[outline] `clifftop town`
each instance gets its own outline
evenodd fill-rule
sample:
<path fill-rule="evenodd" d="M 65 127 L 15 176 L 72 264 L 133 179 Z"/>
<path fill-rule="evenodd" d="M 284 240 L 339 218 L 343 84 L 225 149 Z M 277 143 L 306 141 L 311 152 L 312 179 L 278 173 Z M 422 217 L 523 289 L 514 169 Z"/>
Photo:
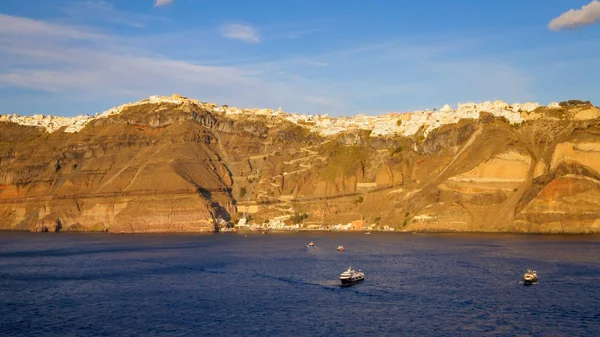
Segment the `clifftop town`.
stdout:
<path fill-rule="evenodd" d="M 275 118 L 281 118 L 310 129 L 310 131 L 323 136 L 337 135 L 342 132 L 354 130 L 364 130 L 371 131 L 371 136 L 384 136 L 397 135 L 410 136 L 421 130 L 425 136 L 431 131 L 441 126 L 456 123 L 461 119 L 468 118 L 478 118 L 481 112 L 488 112 L 497 117 L 504 117 L 512 124 L 521 124 L 524 120 L 536 118 L 529 113 L 540 107 L 539 103 L 528 102 L 523 104 L 517 103 L 511 104 L 501 101 L 477 103 L 459 103 L 456 109 L 451 108 L 447 103 L 439 110 L 423 110 L 403 113 L 393 112 L 377 116 L 372 116 L 361 114 L 350 117 L 330 117 L 326 115 L 315 115 L 291 113 L 284 112 L 281 107 L 277 110 L 269 109 L 247 109 L 207 103 L 174 94 L 170 96 L 153 96 L 136 102 L 124 104 L 92 116 L 82 115 L 74 117 L 64 117 L 43 115 L 21 116 L 14 114 L 0 115 L 0 121 L 8 121 L 27 126 L 44 127 L 46 131 L 51 133 L 64 128 L 64 132 L 71 133 L 78 132 L 92 121 L 118 114 L 129 108 L 149 104 L 160 104 L 164 103 L 180 105 L 194 105 L 217 114 L 223 114 L 234 119 L 246 116 L 265 116 Z M 546 108 L 561 108 L 558 103 L 554 102 L 549 104 Z"/>
<path fill-rule="evenodd" d="M 0 115 L 0 122 L 5 121 L 12 122 L 21 125 L 28 126 L 41 127 L 45 128 L 47 132 L 51 133 L 65 127 L 64 132 L 69 133 L 73 133 L 78 132 L 82 129 L 89 123 L 94 120 L 106 118 L 113 115 L 119 114 L 126 109 L 147 104 L 158 104 L 167 103 L 180 105 L 187 104 L 192 104 L 200 106 L 205 106 L 197 100 L 189 99 L 176 94 L 170 96 L 154 96 L 138 101 L 117 106 L 98 114 L 98 113 L 93 116 L 85 115 L 81 115 L 73 117 L 66 117 L 37 114 L 32 116 L 21 116 L 14 114 Z"/>

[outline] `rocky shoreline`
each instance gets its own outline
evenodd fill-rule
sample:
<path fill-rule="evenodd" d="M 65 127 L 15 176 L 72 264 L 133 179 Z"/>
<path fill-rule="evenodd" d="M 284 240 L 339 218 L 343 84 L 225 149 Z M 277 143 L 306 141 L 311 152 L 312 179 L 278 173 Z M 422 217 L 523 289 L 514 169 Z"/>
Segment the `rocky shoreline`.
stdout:
<path fill-rule="evenodd" d="M 432 229 L 410 231 L 406 230 L 391 231 L 381 230 L 359 231 L 355 230 L 347 231 L 341 231 L 322 229 L 277 230 L 261 231 L 248 231 L 244 230 L 238 231 L 164 231 L 142 232 L 121 232 L 99 231 L 79 231 L 75 230 L 63 231 L 32 231 L 24 229 L 0 229 L 0 233 L 4 232 L 7 233 L 24 233 L 39 234 L 43 233 L 62 234 L 99 234 L 122 235 L 155 234 L 166 235 L 170 234 L 177 235 L 216 234 L 247 235 L 286 234 L 309 233 L 329 234 L 333 233 L 338 234 L 363 234 L 368 233 L 381 235 L 396 234 L 452 234 L 497 235 L 532 235 L 555 236 L 581 236 L 600 235 L 600 231 L 576 232 L 543 231 L 533 232 L 499 231 L 448 231 Z"/>

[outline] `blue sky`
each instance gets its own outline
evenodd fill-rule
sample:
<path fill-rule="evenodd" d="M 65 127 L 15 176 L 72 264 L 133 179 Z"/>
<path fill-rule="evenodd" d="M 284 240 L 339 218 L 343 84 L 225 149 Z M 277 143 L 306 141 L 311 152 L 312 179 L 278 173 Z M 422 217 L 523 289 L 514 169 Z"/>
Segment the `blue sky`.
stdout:
<path fill-rule="evenodd" d="M 333 116 L 408 111 L 470 101 L 503 100 L 510 102 L 538 101 L 544 104 L 567 99 L 588 99 L 600 105 L 600 23 L 600 4 L 590 0 L 505 0 L 501 1 L 467 0 L 392 1 L 334 0 L 212 0 L 1 0 L 0 5 L 0 113 L 72 115 L 98 113 L 113 106 L 154 95 L 180 94 L 205 101 L 242 107 L 283 107 L 287 112 L 328 113 Z M 585 12 L 562 13 L 588 5 Z"/>

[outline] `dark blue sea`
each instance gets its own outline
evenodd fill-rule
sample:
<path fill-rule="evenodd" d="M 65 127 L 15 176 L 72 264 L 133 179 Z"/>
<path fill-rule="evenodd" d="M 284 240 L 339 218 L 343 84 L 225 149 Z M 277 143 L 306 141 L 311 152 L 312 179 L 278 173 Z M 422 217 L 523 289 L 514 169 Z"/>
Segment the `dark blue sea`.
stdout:
<path fill-rule="evenodd" d="M 600 236 L 571 236 L 375 233 L 371 234 L 304 233 L 255 235 L 225 234 L 203 235 L 131 235 L 50 233 L 40 234 L 1 232 L 0 237 L 0 336 L 402 336 L 406 335 L 451 336 L 600 336 Z M 338 275 L 350 265 L 365 272 L 366 282 L 347 288 L 339 287 Z M 540 284 L 526 287 L 519 282 L 527 268 L 535 268 L 540 276 Z M 305 246 L 311 239 L 317 245 L 314 249 Z M 343 253 L 335 250 L 340 244 L 347 248 Z"/>

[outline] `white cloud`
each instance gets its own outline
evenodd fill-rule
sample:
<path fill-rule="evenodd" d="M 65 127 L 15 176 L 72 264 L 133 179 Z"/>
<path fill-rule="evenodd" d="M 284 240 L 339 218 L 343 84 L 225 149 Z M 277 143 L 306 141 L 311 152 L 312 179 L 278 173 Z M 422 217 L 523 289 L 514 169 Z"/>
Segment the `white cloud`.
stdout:
<path fill-rule="evenodd" d="M 258 31 L 254 28 L 248 25 L 234 24 L 222 25 L 219 30 L 222 36 L 229 39 L 234 39 L 243 41 L 249 43 L 260 43 L 260 37 Z"/>
<path fill-rule="evenodd" d="M 128 40 L 83 30 L 73 27 L 24 18 L 0 15 L 0 43 L 4 46 L 0 50 L 0 58 L 5 66 L 0 71 L 0 86 L 19 87 L 51 92 L 93 92 L 116 95 L 132 92 L 132 87 L 141 96 L 159 92 L 166 93 L 173 91 L 189 92 L 189 88 L 207 92 L 216 92 L 215 88 L 231 86 L 233 92 L 261 86 L 260 80 L 252 77 L 241 68 L 221 66 L 207 66 L 166 58 L 131 46 Z"/>
<path fill-rule="evenodd" d="M 240 55 L 238 59 L 223 61 L 223 56 L 237 55 L 240 47 L 219 43 L 220 36 L 196 31 L 176 31 L 167 35 L 154 34 L 114 35 L 84 26 L 69 25 L 62 21 L 43 21 L 0 14 L 0 88 L 20 88 L 29 95 L 27 101 L 36 102 L 50 100 L 66 105 L 74 99 L 102 101 L 107 107 L 157 94 L 165 96 L 174 92 L 202 100 L 242 107 L 275 107 L 282 105 L 288 112 L 346 114 L 393 111 L 410 108 L 422 108 L 457 100 L 501 99 L 513 101 L 535 99 L 530 93 L 530 78 L 511 64 L 484 58 L 478 54 L 467 57 L 453 57 L 456 50 L 480 49 L 469 41 L 405 40 L 367 45 L 333 46 L 327 50 L 314 53 L 299 52 L 288 58 L 277 53 Z M 57 106 L 48 105 L 49 111 L 24 111 L 26 104 L 14 103 L 15 113 L 56 113 Z M 213 45 L 213 48 L 188 49 L 192 38 L 199 45 Z M 255 43 L 260 41 L 258 34 L 253 38 L 244 37 Z M 82 110 L 76 113 L 92 113 L 97 111 Z M 0 109 L 9 109 L 4 104 Z"/>
<path fill-rule="evenodd" d="M 287 38 L 292 39 L 297 39 L 307 35 L 309 35 L 323 31 L 320 29 L 306 29 L 308 30 L 295 31 L 288 34 L 287 33 Z"/>
<path fill-rule="evenodd" d="M 141 28 L 153 21 L 161 20 L 153 15 L 132 12 L 121 10 L 116 7 L 115 3 L 104 0 L 86 0 L 65 4 L 62 9 L 63 13 L 68 17 L 66 21 L 91 25 L 95 23 L 106 23 L 114 25 L 125 26 L 137 28 Z"/>
<path fill-rule="evenodd" d="M 314 59 L 306 58 L 299 58 L 297 61 L 297 62 L 306 64 L 307 65 L 317 67 L 326 67 L 330 65 L 330 63 L 326 62 L 319 61 Z"/>
<path fill-rule="evenodd" d="M 155 0 L 155 2 L 154 7 L 158 7 L 172 4 L 175 1 L 173 0 Z"/>
<path fill-rule="evenodd" d="M 0 14 L 0 37 L 12 37 L 25 36 L 39 38 L 50 37 L 64 39 L 85 39 L 100 38 L 102 34 L 98 34 L 82 27 L 55 25 L 42 21 L 19 17 L 9 16 L 10 15 Z"/>
<path fill-rule="evenodd" d="M 600 1 L 594 0 L 587 5 L 585 5 L 580 9 L 571 9 L 568 11 L 553 19 L 548 25 L 548 29 L 555 31 L 566 29 L 572 29 L 588 25 L 591 25 L 600 22 Z"/>
<path fill-rule="evenodd" d="M 0 88 L 17 88 L 35 90 L 31 95 L 32 100 L 40 100 L 43 92 L 59 101 L 68 101 L 74 98 L 108 101 L 115 105 L 156 94 L 167 95 L 175 92 L 198 99 L 245 107 L 273 107 L 283 103 L 289 106 L 306 106 L 305 96 L 318 96 L 318 91 L 298 79 L 286 78 L 275 78 L 270 71 L 258 64 L 206 65 L 199 61 L 192 62 L 168 57 L 153 50 L 135 38 L 101 33 L 87 27 L 73 26 L 19 17 L 0 15 L 0 65 Z M 19 113 L 37 113 L 40 111 L 13 111 Z M 187 45 L 189 38 L 178 41 L 183 45 Z M 222 50 L 216 50 L 214 55 L 222 55 Z M 165 37 L 153 36 L 159 41 Z M 92 113 L 96 111 L 80 111 L 84 113 Z M 308 111 L 303 108 L 299 111 Z"/>

